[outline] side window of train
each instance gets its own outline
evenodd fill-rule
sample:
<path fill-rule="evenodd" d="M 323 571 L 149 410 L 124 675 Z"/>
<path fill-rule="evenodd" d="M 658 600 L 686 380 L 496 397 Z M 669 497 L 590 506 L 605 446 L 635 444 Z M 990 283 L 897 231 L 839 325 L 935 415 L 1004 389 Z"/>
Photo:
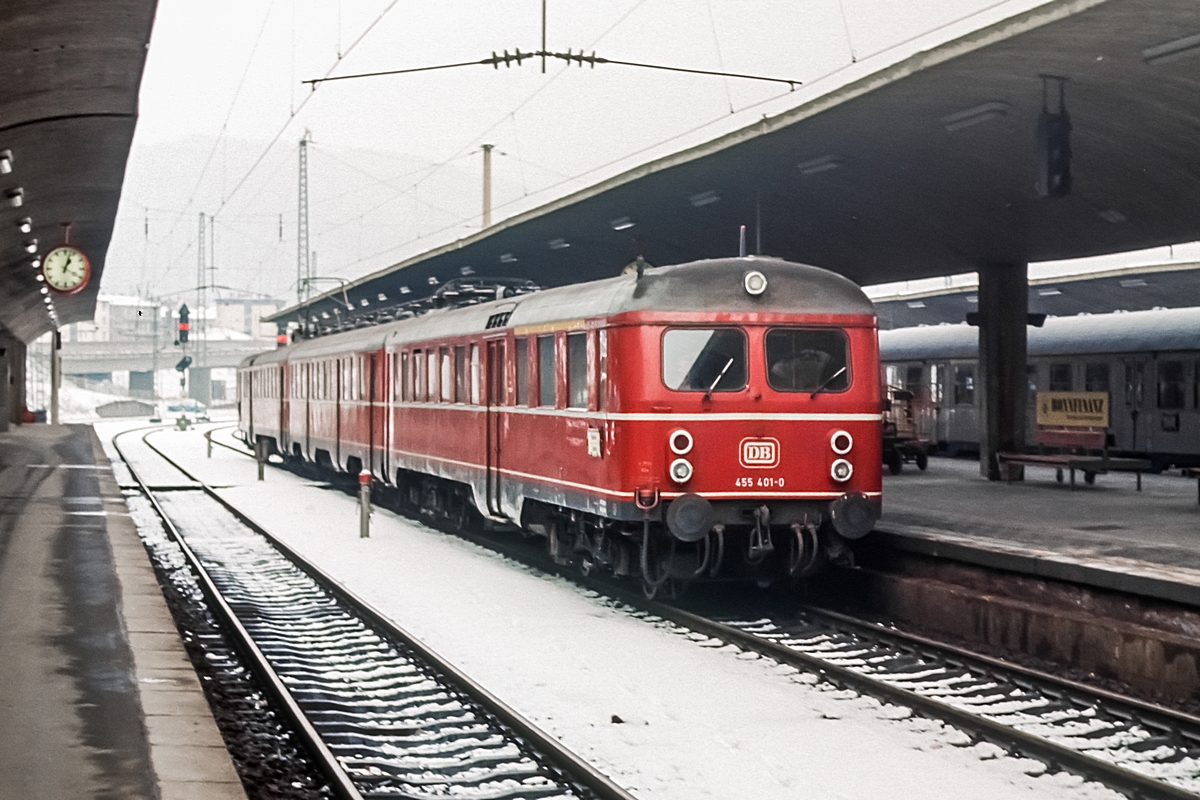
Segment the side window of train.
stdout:
<path fill-rule="evenodd" d="M 450 348 L 442 347 L 440 350 L 440 365 L 441 369 L 440 380 L 441 395 L 440 396 L 442 402 L 454 402 L 454 396 L 455 382 L 451 357 Z"/>
<path fill-rule="evenodd" d="M 529 405 L 530 397 L 530 389 L 529 350 L 527 337 L 518 337 L 515 343 L 516 379 L 516 403 L 523 406 Z"/>
<path fill-rule="evenodd" d="M 970 405 L 974 404 L 975 385 L 974 366 L 961 365 L 954 368 L 954 405 Z"/>
<path fill-rule="evenodd" d="M 1085 365 L 1085 391 L 1092 392 L 1108 392 L 1110 389 L 1110 372 L 1108 363 L 1089 363 Z"/>
<path fill-rule="evenodd" d="M 408 352 L 400 352 L 397 357 L 399 362 L 399 374 L 397 380 L 397 386 L 396 390 L 398 399 L 402 401 L 407 401 L 411 400 L 410 382 L 409 372 L 410 368 Z"/>
<path fill-rule="evenodd" d="M 906 368 L 904 388 L 915 395 L 916 395 L 922 387 L 922 366 L 909 366 Z"/>
<path fill-rule="evenodd" d="M 539 405 L 553 408 L 556 404 L 555 336 L 551 334 L 537 337 L 539 389 Z"/>
<path fill-rule="evenodd" d="M 588 405 L 587 341 L 587 334 L 583 332 L 567 333 L 566 339 L 567 371 L 567 407 L 572 408 L 586 409 Z"/>
<path fill-rule="evenodd" d="M 426 398 L 428 402 L 437 402 L 439 394 L 438 379 L 440 371 L 438 360 L 438 352 L 432 349 L 427 352 L 427 376 L 428 382 Z"/>
<path fill-rule="evenodd" d="M 1176 410 L 1185 408 L 1184 362 L 1173 360 L 1168 361 L 1159 361 L 1157 365 L 1158 379 L 1157 396 L 1159 409 Z"/>
<path fill-rule="evenodd" d="M 606 329 L 599 329 L 598 334 L 598 386 L 596 407 L 599 412 L 605 409 L 607 389 L 607 362 L 608 354 L 607 333 Z"/>
<path fill-rule="evenodd" d="M 467 379 L 466 347 L 461 346 L 454 347 L 454 359 L 455 381 L 456 385 L 454 401 L 458 403 L 466 403 L 469 399 Z"/>
<path fill-rule="evenodd" d="M 766 373 L 769 386 L 776 391 L 793 392 L 813 392 L 817 390 L 834 393 L 847 390 L 850 385 L 848 346 L 845 334 L 841 330 L 827 329 L 772 329 L 767 332 L 764 340 L 766 359 Z"/>
<path fill-rule="evenodd" d="M 412 400 L 419 402 L 423 401 L 425 397 L 424 393 L 425 379 L 425 359 L 423 351 L 419 350 L 414 350 L 412 356 Z"/>
<path fill-rule="evenodd" d="M 470 402 L 475 405 L 480 405 L 480 349 L 478 344 L 471 344 L 470 382 Z"/>
<path fill-rule="evenodd" d="M 1072 365 L 1069 363 L 1050 364 L 1049 391 L 1060 392 L 1069 392 L 1074 390 L 1072 375 Z"/>

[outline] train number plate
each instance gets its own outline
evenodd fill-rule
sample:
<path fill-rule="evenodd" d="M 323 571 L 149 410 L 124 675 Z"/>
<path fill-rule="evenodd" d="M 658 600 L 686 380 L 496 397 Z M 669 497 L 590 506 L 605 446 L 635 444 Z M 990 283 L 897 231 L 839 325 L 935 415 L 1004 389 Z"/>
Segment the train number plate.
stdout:
<path fill-rule="evenodd" d="M 741 466 L 748 468 L 771 468 L 779 465 L 780 455 L 780 449 L 778 440 L 773 438 L 746 438 L 741 441 L 739 451 Z"/>

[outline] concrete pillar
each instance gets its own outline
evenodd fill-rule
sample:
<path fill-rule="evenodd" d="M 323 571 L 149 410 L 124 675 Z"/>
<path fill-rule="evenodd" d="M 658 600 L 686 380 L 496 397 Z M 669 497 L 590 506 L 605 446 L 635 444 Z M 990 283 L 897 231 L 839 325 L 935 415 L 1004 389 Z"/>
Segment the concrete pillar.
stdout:
<path fill-rule="evenodd" d="M 19 423 L 23 421 L 23 415 L 27 408 L 26 379 L 26 366 L 27 348 L 25 343 L 14 338 L 6 350 L 10 376 L 9 391 L 9 421 Z"/>
<path fill-rule="evenodd" d="M 992 481 L 1009 477 L 1020 480 L 1023 476 L 1018 466 L 1010 476 L 1002 476 L 995 453 L 1022 449 L 1025 443 L 1026 372 L 1028 297 L 1028 271 L 1026 263 L 986 263 L 979 271 L 978 307 L 979 311 L 979 386 L 977 392 L 981 474 Z"/>

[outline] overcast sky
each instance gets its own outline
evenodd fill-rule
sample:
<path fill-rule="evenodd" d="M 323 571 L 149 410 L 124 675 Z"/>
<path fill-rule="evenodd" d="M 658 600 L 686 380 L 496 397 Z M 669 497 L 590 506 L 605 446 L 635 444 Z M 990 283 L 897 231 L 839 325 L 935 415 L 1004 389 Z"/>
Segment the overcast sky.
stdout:
<path fill-rule="evenodd" d="M 494 144 L 494 220 L 534 207 L 651 159 L 695 144 L 781 111 L 907 54 L 1040 4 L 1042 0 L 602 0 L 585 3 L 548 0 L 547 49 L 584 49 L 609 58 L 804 80 L 795 93 L 780 84 L 660 72 L 610 65 L 593 68 L 527 62 L 519 68 L 473 66 L 435 72 L 332 82 L 313 91 L 301 81 L 326 76 L 474 61 L 506 49 L 534 50 L 540 45 L 541 0 L 204 0 L 160 0 L 141 92 L 140 116 L 104 278 L 105 292 L 171 296 L 197 286 L 199 214 L 215 215 L 215 230 L 207 247 L 215 284 L 295 299 L 298 141 L 309 130 L 310 249 L 317 252 L 317 273 L 352 279 L 479 229 L 481 144 Z"/>

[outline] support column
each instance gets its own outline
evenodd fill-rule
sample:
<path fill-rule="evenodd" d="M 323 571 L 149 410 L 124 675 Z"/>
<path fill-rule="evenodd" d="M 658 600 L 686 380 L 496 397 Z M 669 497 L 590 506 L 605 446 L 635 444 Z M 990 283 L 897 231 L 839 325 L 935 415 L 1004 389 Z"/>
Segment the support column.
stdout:
<path fill-rule="evenodd" d="M 27 409 L 26 378 L 27 345 L 20 340 L 14 338 L 9 344 L 6 350 L 10 374 L 8 418 L 10 423 L 24 423 L 24 415 Z"/>
<path fill-rule="evenodd" d="M 995 453 L 1022 449 L 1025 443 L 1028 292 L 1028 271 L 1026 263 L 986 263 L 979 271 L 978 307 L 979 311 L 979 385 L 977 390 L 981 475 L 991 480 L 1023 478 L 1021 467 L 1010 467 L 1015 471 L 1009 476 L 1002 475 Z"/>
<path fill-rule="evenodd" d="M 61 359 L 59 350 L 61 346 L 61 333 L 57 329 L 51 333 L 50 359 L 50 380 L 49 423 L 53 425 L 59 425 L 59 391 L 61 384 Z"/>

